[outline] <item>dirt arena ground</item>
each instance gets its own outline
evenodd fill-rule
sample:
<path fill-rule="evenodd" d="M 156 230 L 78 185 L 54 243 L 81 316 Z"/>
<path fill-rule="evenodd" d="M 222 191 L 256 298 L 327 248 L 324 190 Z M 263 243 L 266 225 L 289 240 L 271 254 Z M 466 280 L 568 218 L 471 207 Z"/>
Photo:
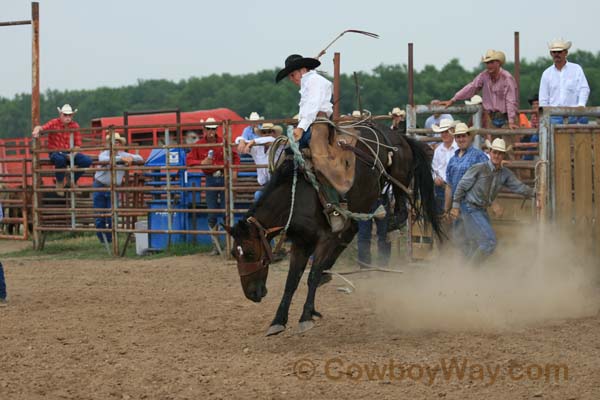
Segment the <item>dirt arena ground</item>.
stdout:
<path fill-rule="evenodd" d="M 470 310 L 466 297 L 452 300 L 452 293 L 434 285 L 417 290 L 418 283 L 429 273 L 408 266 L 404 274 L 376 273 L 349 275 L 358 290 L 350 294 L 338 289 L 348 285 L 338 278 L 318 291 L 317 309 L 325 315 L 314 329 L 298 336 L 295 332 L 306 291 L 304 281 L 293 303 L 287 331 L 275 337 L 263 337 L 282 294 L 286 265 L 272 267 L 268 281 L 269 294 L 260 305 L 244 299 L 234 264 L 203 255 L 155 259 L 123 259 L 54 261 L 44 257 L 3 259 L 9 287 L 10 307 L 0 308 L 0 400 L 27 399 L 362 399 L 600 399 L 600 323 L 595 300 L 591 307 L 564 308 L 561 315 L 548 315 L 544 320 L 517 324 L 485 324 L 486 315 L 500 315 L 502 310 L 477 305 L 477 312 L 484 317 L 436 327 L 436 322 L 457 320 L 451 316 Z M 557 304 L 568 303 L 578 294 L 565 291 Z M 407 292 L 411 298 L 396 298 L 392 293 Z M 493 300 L 514 310 L 515 304 Z M 0 243 L 3 251 L 9 251 L 6 241 Z M 438 299 L 428 296 L 438 291 Z M 466 285 L 458 290 L 468 293 Z M 526 310 L 536 315 L 536 308 Z"/>

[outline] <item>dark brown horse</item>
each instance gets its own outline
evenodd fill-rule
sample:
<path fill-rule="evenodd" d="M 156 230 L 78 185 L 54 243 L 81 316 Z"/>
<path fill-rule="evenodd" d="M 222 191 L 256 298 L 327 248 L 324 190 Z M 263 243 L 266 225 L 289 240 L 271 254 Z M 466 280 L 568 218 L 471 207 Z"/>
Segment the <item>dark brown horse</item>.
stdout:
<path fill-rule="evenodd" d="M 283 296 L 267 335 L 277 334 L 285 330 L 288 320 L 288 313 L 293 295 L 300 281 L 310 256 L 314 257 L 308 280 L 308 294 L 300 320 L 300 333 L 314 326 L 313 317 L 322 317 L 315 309 L 315 298 L 317 287 L 332 278 L 323 272 L 331 268 L 339 256 L 352 240 L 358 229 L 356 221 L 350 219 L 342 232 L 333 234 L 323 212 L 323 207 L 314 188 L 302 173 L 298 170 L 296 188 L 292 189 L 295 169 L 293 160 L 286 160 L 273 174 L 261 197 L 246 214 L 245 218 L 232 227 L 225 228 L 234 239 L 232 254 L 237 260 L 242 287 L 247 298 L 258 303 L 267 293 L 266 284 L 269 264 L 272 260 L 270 241 L 286 224 L 291 211 L 293 216 L 286 234 L 291 241 L 290 265 Z M 441 235 L 440 226 L 436 218 L 430 157 L 426 145 L 392 132 L 383 133 L 379 127 L 373 124 L 358 129 L 362 137 L 372 141 L 357 143 L 358 159 L 356 163 L 354 185 L 346 195 L 349 211 L 367 214 L 380 195 L 388 174 L 407 187 L 414 178 L 415 197 L 419 198 L 417 210 L 433 228 L 437 235 Z M 387 166 L 391 155 L 391 162 L 384 173 L 373 167 L 374 157 L 367 161 L 363 155 L 377 153 L 382 165 Z M 403 191 L 394 184 L 394 193 L 397 199 L 403 198 Z M 388 148 L 380 145 L 378 150 L 377 142 L 394 146 L 396 150 L 390 153 Z M 294 206 L 291 210 L 293 191 L 294 195 Z"/>

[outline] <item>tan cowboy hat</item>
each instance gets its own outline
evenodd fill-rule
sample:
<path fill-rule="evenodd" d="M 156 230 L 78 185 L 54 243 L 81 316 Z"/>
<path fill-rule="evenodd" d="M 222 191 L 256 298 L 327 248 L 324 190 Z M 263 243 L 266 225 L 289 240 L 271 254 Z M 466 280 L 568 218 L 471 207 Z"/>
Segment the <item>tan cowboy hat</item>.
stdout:
<path fill-rule="evenodd" d="M 210 117 L 208 117 L 204 122 L 206 123 L 217 122 L 214 118 Z M 216 128 L 219 126 L 216 124 L 212 124 L 210 125 L 204 125 L 206 129 L 207 128 Z"/>
<path fill-rule="evenodd" d="M 572 44 L 570 41 L 566 41 L 563 39 L 556 39 L 549 43 L 548 42 L 548 47 L 550 51 L 560 51 L 569 50 Z"/>
<path fill-rule="evenodd" d="M 470 100 L 466 100 L 465 103 L 467 105 L 477 105 L 482 104 L 483 101 L 481 96 L 479 95 L 473 95 Z"/>
<path fill-rule="evenodd" d="M 445 132 L 446 131 L 454 127 L 456 122 L 450 119 L 442 119 L 439 125 L 435 124 L 432 125 L 432 130 L 437 133 Z"/>
<path fill-rule="evenodd" d="M 482 62 L 486 63 L 492 61 L 496 60 L 500 62 L 500 64 L 504 64 L 506 60 L 505 54 L 501 51 L 497 51 L 492 49 L 489 49 L 482 58 Z"/>
<path fill-rule="evenodd" d="M 116 133 L 115 131 L 114 136 L 115 141 L 120 141 L 122 144 L 126 144 L 126 138 L 121 136 L 117 131 Z M 111 137 L 110 133 L 105 136 L 107 142 L 111 141 Z"/>
<path fill-rule="evenodd" d="M 310 70 L 317 68 L 321 63 L 319 60 L 312 58 L 307 58 L 297 54 L 292 54 L 286 58 L 285 63 L 285 67 L 277 73 L 276 80 L 276 84 L 292 72 L 300 69 L 304 67 Z"/>
<path fill-rule="evenodd" d="M 466 123 L 461 122 L 457 122 L 455 126 L 455 130 L 452 132 L 451 133 L 453 136 L 461 134 L 466 134 L 470 135 L 470 130 Z"/>
<path fill-rule="evenodd" d="M 485 145 L 486 147 L 492 150 L 494 150 L 506 153 L 506 152 L 510 152 L 512 150 L 512 146 L 506 147 L 506 144 L 504 140 L 500 138 L 495 138 L 492 143 L 487 139 L 486 138 Z"/>
<path fill-rule="evenodd" d="M 255 121 L 262 120 L 265 118 L 261 116 L 256 112 L 251 112 L 250 116 L 245 118 L 246 120 Z"/>
<path fill-rule="evenodd" d="M 299 120 L 299 114 L 297 114 L 293 116 L 292 119 L 293 119 L 297 121 Z"/>
<path fill-rule="evenodd" d="M 71 115 L 77 112 L 78 111 L 77 109 L 73 110 L 70 104 L 64 104 L 62 107 L 62 108 L 57 107 L 57 109 L 59 113 L 67 115 Z"/>
<path fill-rule="evenodd" d="M 266 131 L 268 130 L 272 130 L 276 131 L 278 135 L 281 135 L 283 133 L 283 129 L 282 127 L 278 125 L 274 125 L 273 123 L 265 122 L 267 123 L 263 123 L 261 127 L 257 130 L 260 132 Z"/>
<path fill-rule="evenodd" d="M 388 113 L 388 115 L 393 116 L 405 116 L 406 114 L 405 110 L 403 110 L 399 107 L 394 107 L 391 112 Z"/>

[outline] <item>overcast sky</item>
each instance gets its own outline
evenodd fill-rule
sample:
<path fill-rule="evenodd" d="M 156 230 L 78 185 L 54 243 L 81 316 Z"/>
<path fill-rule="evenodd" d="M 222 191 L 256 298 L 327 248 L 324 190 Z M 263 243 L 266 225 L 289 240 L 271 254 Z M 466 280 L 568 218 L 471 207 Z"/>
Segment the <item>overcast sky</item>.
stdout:
<path fill-rule="evenodd" d="M 428 63 L 440 67 L 456 56 L 463 66 L 470 69 L 478 65 L 481 55 L 489 48 L 503 50 L 511 62 L 514 58 L 514 31 L 520 31 L 522 58 L 532 59 L 547 55 L 546 43 L 552 39 L 563 37 L 574 42 L 571 50 L 582 49 L 595 52 L 600 50 L 599 32 L 600 0 L 542 1 L 509 0 L 495 1 L 457 0 L 452 1 L 348 0 L 305 0 L 294 2 L 275 0 L 256 1 L 218 0 L 40 0 L 40 73 L 42 90 L 89 89 L 102 86 L 117 87 L 136 83 L 138 79 L 162 79 L 177 80 L 223 73 L 242 74 L 283 66 L 284 59 L 293 52 L 313 57 L 338 34 L 347 29 L 360 29 L 380 34 L 379 40 L 347 33 L 322 58 L 324 71 L 333 72 L 331 59 L 335 51 L 341 52 L 341 72 L 368 71 L 381 64 L 407 64 L 407 42 L 414 42 L 415 68 L 420 69 Z M 13 98 L 15 93 L 31 92 L 31 26 L 0 27 L 0 96 Z M 24 0 L 0 0 L 0 22 L 31 19 L 31 2 Z"/>

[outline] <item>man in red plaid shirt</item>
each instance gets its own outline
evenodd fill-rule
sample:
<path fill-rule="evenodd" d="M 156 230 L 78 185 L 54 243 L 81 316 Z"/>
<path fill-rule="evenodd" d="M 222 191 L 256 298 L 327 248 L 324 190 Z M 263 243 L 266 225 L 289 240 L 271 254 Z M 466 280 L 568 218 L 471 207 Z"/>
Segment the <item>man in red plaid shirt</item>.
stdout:
<path fill-rule="evenodd" d="M 77 150 L 81 145 L 82 141 L 80 131 L 73 131 L 73 149 L 70 145 L 70 131 L 48 133 L 48 148 L 50 151 L 50 159 L 56 168 L 62 169 L 67 167 L 70 163 L 68 150 Z M 62 108 L 56 108 L 59 112 L 59 117 L 51 120 L 42 126 L 36 126 L 32 133 L 32 137 L 38 138 L 40 132 L 48 130 L 75 129 L 79 129 L 79 124 L 72 119 L 77 110 L 73 111 L 69 104 L 65 104 Z M 80 168 L 88 168 L 92 163 L 91 158 L 85 154 L 73 151 L 74 157 L 74 165 Z M 61 171 L 55 172 L 57 193 L 60 197 L 64 194 L 61 190 L 64 186 L 64 180 L 65 172 Z M 73 186 L 84 172 L 85 171 L 78 171 L 74 173 L 74 179 Z"/>

